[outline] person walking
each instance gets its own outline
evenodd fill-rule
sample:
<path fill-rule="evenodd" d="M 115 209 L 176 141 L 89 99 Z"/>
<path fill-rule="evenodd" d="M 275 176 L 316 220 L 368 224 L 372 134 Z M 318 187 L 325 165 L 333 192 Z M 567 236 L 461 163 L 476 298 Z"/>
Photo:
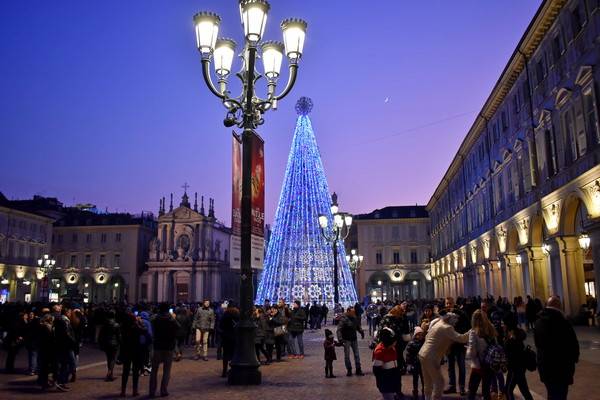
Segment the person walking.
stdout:
<path fill-rule="evenodd" d="M 158 370 L 161 364 L 163 365 L 163 373 L 161 383 L 160 392 L 161 396 L 168 396 L 168 387 L 175 345 L 178 326 L 173 314 L 169 312 L 169 306 L 166 302 L 159 305 L 158 313 L 152 321 L 153 339 L 153 347 L 152 368 L 149 385 L 149 395 L 151 398 L 156 396 Z"/>
<path fill-rule="evenodd" d="M 361 368 L 360 355 L 358 345 L 357 332 L 360 333 L 362 338 L 364 339 L 364 332 L 357 318 L 353 307 L 349 307 L 346 312 L 340 317 L 337 328 L 337 333 L 338 339 L 343 343 L 344 351 L 344 359 L 347 372 L 347 376 L 352 376 L 352 365 L 350 359 L 350 350 L 352 350 L 354 357 L 356 375 L 360 376 L 364 375 Z"/>
<path fill-rule="evenodd" d="M 51 314 L 47 313 L 41 319 L 36 333 L 38 345 L 38 376 L 37 383 L 41 386 L 42 390 L 48 390 L 51 386 L 48 379 L 50 374 L 54 372 L 56 364 L 55 345 L 55 341 L 53 327 L 54 318 Z"/>
<path fill-rule="evenodd" d="M 120 326 L 115 319 L 116 315 L 114 310 L 110 310 L 105 313 L 105 320 L 100 329 L 98 336 L 98 342 L 100 349 L 105 353 L 107 365 L 107 373 L 105 379 L 105 381 L 109 382 L 114 380 L 114 376 L 113 373 L 117 355 L 121 341 Z"/>
<path fill-rule="evenodd" d="M 75 371 L 75 348 L 77 344 L 74 332 L 70 322 L 72 310 L 68 306 L 63 306 L 60 314 L 54 320 L 54 327 L 58 370 L 56 388 L 61 391 L 69 391 L 70 389 L 67 384 L 70 374 Z"/>
<path fill-rule="evenodd" d="M 320 326 L 320 322 L 322 318 L 322 312 L 321 308 L 317 303 L 315 300 L 309 310 L 310 322 L 310 329 L 313 330 L 318 329 L 317 326 L 321 327 Z"/>
<path fill-rule="evenodd" d="M 573 384 L 576 363 L 579 361 L 579 343 L 573 328 L 564 316 L 560 299 L 555 295 L 548 299 L 546 306 L 538 315 L 534 330 L 534 340 L 537 351 L 538 372 L 541 380 L 546 387 L 548 400 L 560 400 L 567 399 L 569 386 Z"/>
<path fill-rule="evenodd" d="M 196 311 L 192 327 L 195 331 L 196 353 L 196 359 L 198 360 L 202 357 L 204 361 L 208 361 L 208 339 L 211 331 L 214 331 L 215 325 L 215 314 L 209 300 L 204 300 L 202 307 L 199 307 Z"/>
<path fill-rule="evenodd" d="M 477 310 L 472 314 L 471 324 L 472 328 L 469 334 L 468 346 L 466 354 L 470 361 L 471 372 L 469 377 L 468 396 L 468 400 L 475 400 L 478 388 L 481 382 L 482 388 L 482 395 L 484 400 L 491 400 L 491 381 L 493 374 L 489 367 L 485 362 L 485 357 L 488 344 L 496 340 L 497 334 L 495 328 L 489 320 L 485 312 Z"/>
<path fill-rule="evenodd" d="M 222 372 L 221 377 L 227 377 L 229 363 L 233 357 L 235 346 L 235 329 L 240 317 L 240 311 L 234 306 L 232 302 L 229 302 L 225 311 L 220 321 L 219 330 L 221 338 L 222 349 Z"/>
<path fill-rule="evenodd" d="M 185 342 L 186 338 L 189 334 L 190 328 L 190 323 L 187 311 L 184 307 L 177 307 L 175 318 L 178 324 L 178 329 L 176 337 L 176 344 L 174 361 L 178 362 L 182 359 L 183 353 L 183 349 Z"/>
<path fill-rule="evenodd" d="M 515 400 L 513 392 L 517 385 L 522 395 L 525 400 L 533 400 L 533 397 L 529 390 L 526 375 L 526 367 L 525 346 L 524 342 L 527 335 L 525 331 L 518 326 L 518 321 L 515 319 L 514 314 L 509 314 L 504 317 L 505 336 L 504 347 L 507 359 L 507 376 L 505 389 L 507 400 Z"/>
<path fill-rule="evenodd" d="M 272 332 L 273 336 L 273 340 L 275 347 L 276 357 L 276 361 L 279 362 L 283 359 L 282 358 L 285 336 L 287 334 L 286 327 L 286 320 L 284 315 L 284 311 L 279 309 L 277 306 L 271 306 L 269 311 L 268 322 L 269 328 L 266 335 L 268 335 Z M 271 352 L 269 352 L 269 344 L 267 344 L 267 352 L 272 355 L 272 346 L 271 348 Z"/>
<path fill-rule="evenodd" d="M 457 343 L 467 344 L 469 333 L 458 333 L 453 326 L 458 322 L 459 316 L 453 313 L 449 312 L 439 318 L 432 321 L 425 337 L 425 342 L 419 352 L 419 359 L 423 373 L 424 389 L 425 399 L 440 400 L 442 395 L 444 380 L 441 370 L 441 363 L 442 359 L 449 349 L 452 344 Z"/>
<path fill-rule="evenodd" d="M 366 315 L 368 327 L 369 334 L 372 338 L 375 329 L 376 331 L 377 325 L 375 324 L 376 318 L 378 315 L 378 307 L 376 303 L 370 302 L 368 306 L 366 308 Z"/>
<path fill-rule="evenodd" d="M 296 300 L 293 305 L 290 315 L 290 319 L 288 323 L 288 329 L 290 337 L 290 344 L 289 342 L 290 352 L 288 358 L 304 359 L 304 345 L 303 340 L 304 324 L 306 319 L 306 315 L 301 305 L 300 301 Z"/>
<path fill-rule="evenodd" d="M 455 368 L 458 367 L 458 386 L 460 390 L 460 395 L 464 396 L 467 394 L 465 390 L 466 380 L 465 358 L 466 350 L 464 344 L 460 343 L 454 343 L 451 347 L 448 356 L 448 365 L 449 387 L 442 393 L 447 394 L 457 393 L 457 386 Z M 455 326 L 455 331 L 461 334 L 466 333 L 469 329 L 469 320 L 467 314 L 457 305 L 452 297 L 447 297 L 445 300 L 445 308 L 439 313 L 441 314 L 451 312 L 459 316 Z"/>
<path fill-rule="evenodd" d="M 153 339 L 153 335 L 152 326 L 150 319 L 150 313 L 147 311 L 139 312 L 139 318 L 140 322 L 144 325 L 146 334 L 141 338 L 142 344 L 141 350 L 143 357 L 143 366 L 142 375 L 146 375 L 150 374 L 151 370 L 151 364 L 153 349 L 152 343 Z"/>
<path fill-rule="evenodd" d="M 147 334 L 146 329 L 142 321 L 136 317 L 133 313 L 129 312 L 124 315 L 121 327 L 122 347 L 121 345 L 120 357 L 123 367 L 120 396 L 125 398 L 127 385 L 130 373 L 132 374 L 132 396 L 135 397 L 139 395 L 138 386 L 140 372 L 143 368 L 144 356 L 142 349 L 142 336 Z"/>
<path fill-rule="evenodd" d="M 269 363 L 269 356 L 265 348 L 265 341 L 267 328 L 267 321 L 264 312 L 261 308 L 256 308 L 253 315 L 253 320 L 256 325 L 255 336 L 255 350 L 258 361 L 262 363 L 260 359 L 261 352 L 265 357 L 264 365 Z"/>

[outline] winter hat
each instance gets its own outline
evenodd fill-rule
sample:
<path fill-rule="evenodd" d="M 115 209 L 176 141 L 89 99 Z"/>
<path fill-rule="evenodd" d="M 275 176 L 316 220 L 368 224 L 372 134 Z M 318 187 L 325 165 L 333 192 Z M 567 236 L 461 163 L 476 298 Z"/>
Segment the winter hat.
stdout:
<path fill-rule="evenodd" d="M 383 343 L 386 347 L 391 345 L 395 340 L 395 333 L 391 328 L 388 327 L 382 328 L 379 333 L 379 338 L 381 343 Z"/>
<path fill-rule="evenodd" d="M 333 337 L 333 332 L 331 330 L 327 329 L 326 328 L 324 332 L 326 337 L 327 338 Z"/>
<path fill-rule="evenodd" d="M 423 329 L 421 327 L 417 326 L 418 327 L 415 327 L 413 336 L 415 336 L 420 333 L 424 333 Z"/>

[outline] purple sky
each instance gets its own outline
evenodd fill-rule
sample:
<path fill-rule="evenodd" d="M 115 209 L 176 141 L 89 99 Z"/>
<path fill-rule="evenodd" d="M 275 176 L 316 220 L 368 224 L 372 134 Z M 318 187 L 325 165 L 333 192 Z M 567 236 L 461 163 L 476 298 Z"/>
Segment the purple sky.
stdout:
<path fill-rule="evenodd" d="M 231 201 L 231 133 L 222 124 L 225 110 L 203 85 L 191 18 L 196 11 L 211 10 L 223 17 L 220 34 L 242 42 L 236 0 L 181 0 L 25 1 L 11 0 L 0 3 L 0 131 L 3 153 L 0 159 L 0 189 L 8 198 L 28 198 L 35 194 L 57 197 L 67 204 L 90 202 L 103 209 L 135 212 L 158 209 L 159 197 L 174 192 L 178 203 L 184 182 L 189 182 L 190 190 L 215 198 L 217 217 L 229 224 Z M 357 214 L 390 205 L 425 204 L 446 170 L 459 145 L 539 5 L 541 0 L 472 1 L 371 1 L 274 0 L 269 18 L 265 38 L 281 40 L 279 24 L 286 17 L 299 17 L 309 21 L 307 40 L 296 87 L 275 112 L 268 112 L 259 131 L 266 141 L 266 221 L 271 223 L 276 208 L 296 118 L 293 105 L 300 96 L 310 96 L 315 104 L 311 116 L 331 190 L 338 192 L 341 208 Z"/>

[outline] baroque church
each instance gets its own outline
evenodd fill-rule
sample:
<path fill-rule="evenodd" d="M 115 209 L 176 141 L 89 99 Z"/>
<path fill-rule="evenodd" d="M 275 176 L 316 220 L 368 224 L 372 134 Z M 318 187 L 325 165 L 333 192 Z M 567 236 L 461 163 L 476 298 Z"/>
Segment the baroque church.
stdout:
<path fill-rule="evenodd" d="M 184 185 L 184 193 L 178 208 L 173 208 L 173 196 L 171 192 L 168 212 L 166 209 L 164 196 L 160 202 L 157 235 L 151 240 L 148 260 L 146 264 L 147 269 L 142 275 L 140 282 L 140 298 L 150 302 L 169 302 L 174 303 L 199 302 L 205 299 L 216 301 L 238 297 L 239 288 L 239 270 L 231 270 L 230 265 L 229 254 L 231 230 L 216 219 L 214 212 L 214 199 L 209 199 L 208 212 L 205 213 L 204 196 L 201 197 L 200 209 L 198 206 L 198 196 L 195 192 L 193 207 L 191 206 L 187 192 L 187 185 Z"/>

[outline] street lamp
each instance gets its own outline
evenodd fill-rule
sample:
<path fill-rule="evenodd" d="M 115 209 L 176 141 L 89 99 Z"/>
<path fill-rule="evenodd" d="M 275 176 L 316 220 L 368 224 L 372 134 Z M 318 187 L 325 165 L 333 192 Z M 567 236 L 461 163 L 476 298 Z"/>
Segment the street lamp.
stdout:
<path fill-rule="evenodd" d="M 203 78 L 210 92 L 220 99 L 227 111 L 224 123 L 226 127 L 236 126 L 243 129 L 242 138 L 242 174 L 240 283 L 240 321 L 237 326 L 236 344 L 228 380 L 229 384 L 244 385 L 261 383 L 261 376 L 255 352 L 254 339 L 256 326 L 252 320 L 253 296 L 254 294 L 251 263 L 251 237 L 252 217 L 251 208 L 252 186 L 252 167 L 253 143 L 258 136 L 254 130 L 264 123 L 263 114 L 270 109 L 277 110 L 277 102 L 282 99 L 291 91 L 296 79 L 299 60 L 302 54 L 307 24 L 303 20 L 289 19 L 282 22 L 283 44 L 279 42 L 261 42 L 263 37 L 270 5 L 265 0 L 239 0 L 240 17 L 244 33 L 244 47 L 241 53 L 242 65 L 241 70 L 236 75 L 241 81 L 244 91 L 238 96 L 233 98 L 228 90 L 228 79 L 231 75 L 232 67 L 236 44 L 232 39 L 217 39 L 221 20 L 218 15 L 208 12 L 197 13 L 194 17 L 196 44 L 201 56 Z M 289 66 L 289 78 L 281 93 L 276 92 L 284 51 L 287 57 Z M 266 79 L 267 93 L 264 99 L 257 96 L 255 92 L 256 82 L 262 77 Z M 257 72 L 255 66 L 259 51 L 262 53 L 264 76 Z M 218 79 L 216 87 L 211 77 L 210 65 L 213 59 L 215 71 Z"/>
<path fill-rule="evenodd" d="M 591 242 L 591 240 L 588 234 L 584 232 L 582 232 L 579 237 L 578 240 L 580 246 L 584 251 L 584 252 L 588 250 L 590 246 Z"/>
<path fill-rule="evenodd" d="M 358 254 L 356 249 L 352 249 L 351 251 L 351 255 L 346 255 L 346 259 L 349 265 L 355 285 L 356 285 L 356 273 L 360 267 L 364 258 L 363 256 Z"/>
<path fill-rule="evenodd" d="M 334 305 L 339 304 L 339 285 L 338 262 L 338 242 L 347 238 L 352 222 L 352 215 L 338 211 L 337 196 L 334 192 L 332 196 L 331 212 L 333 220 L 332 226 L 328 229 L 329 222 L 327 216 L 323 215 L 319 215 L 319 224 L 323 238 L 333 247 L 334 267 Z"/>
<path fill-rule="evenodd" d="M 56 263 L 56 260 L 52 258 L 47 254 L 44 254 L 41 258 L 37 260 L 38 266 L 41 271 L 43 275 L 42 279 L 45 283 L 43 286 L 47 292 L 47 296 L 49 300 L 49 289 L 48 278 L 50 274 L 54 268 Z"/>

